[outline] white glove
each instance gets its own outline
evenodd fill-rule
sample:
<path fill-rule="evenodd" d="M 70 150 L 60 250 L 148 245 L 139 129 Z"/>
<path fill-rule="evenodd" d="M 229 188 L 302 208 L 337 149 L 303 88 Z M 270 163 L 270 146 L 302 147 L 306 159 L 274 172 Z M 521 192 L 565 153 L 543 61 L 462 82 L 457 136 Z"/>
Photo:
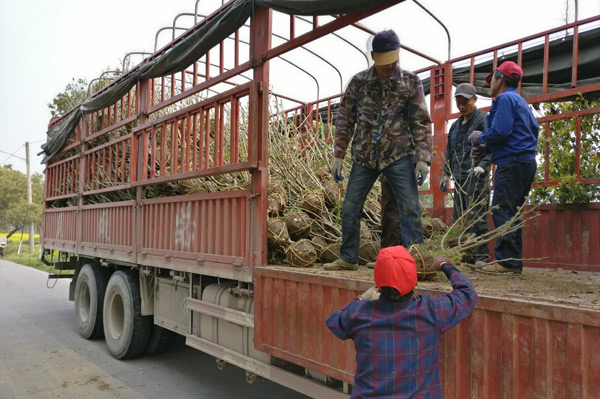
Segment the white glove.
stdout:
<path fill-rule="evenodd" d="M 473 147 L 475 147 L 479 145 L 479 137 L 482 133 L 481 131 L 473 130 L 471 134 L 469 135 L 468 139 L 472 146 Z"/>
<path fill-rule="evenodd" d="M 362 294 L 358 296 L 358 299 L 370 301 L 379 299 L 380 293 L 377 287 L 371 287 L 366 291 Z"/>
<path fill-rule="evenodd" d="M 448 182 L 450 178 L 450 176 L 446 175 L 444 175 L 441 180 L 440 183 L 440 190 L 445 193 L 446 192 L 448 191 Z"/>
<path fill-rule="evenodd" d="M 472 171 L 474 175 L 475 176 L 479 176 L 484 174 L 485 173 L 485 169 L 479 166 L 476 166 Z"/>
<path fill-rule="evenodd" d="M 418 161 L 415 168 L 415 174 L 417 178 L 417 183 L 420 187 L 423 184 L 427 177 L 429 173 L 429 167 L 426 162 L 422 161 Z"/>
<path fill-rule="evenodd" d="M 334 180 L 337 184 L 338 183 L 345 178 L 342 175 L 342 159 L 338 158 L 334 158 L 331 168 L 331 173 Z"/>

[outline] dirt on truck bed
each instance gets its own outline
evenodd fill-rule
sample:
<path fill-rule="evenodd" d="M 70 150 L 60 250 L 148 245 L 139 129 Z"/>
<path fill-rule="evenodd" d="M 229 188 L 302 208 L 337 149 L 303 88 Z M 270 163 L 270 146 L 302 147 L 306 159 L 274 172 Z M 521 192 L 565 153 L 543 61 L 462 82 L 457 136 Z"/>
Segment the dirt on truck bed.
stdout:
<path fill-rule="evenodd" d="M 508 299 L 516 299 L 543 303 L 568 305 L 591 310 L 600 310 L 600 273 L 595 272 L 573 271 L 561 269 L 524 268 L 521 275 L 503 274 L 488 274 L 476 271 L 467 266 L 459 264 L 457 267 L 470 278 L 479 295 L 490 296 Z M 357 271 L 327 271 L 323 269 L 321 264 L 316 264 L 311 267 L 304 268 L 276 265 L 270 265 L 269 267 L 288 270 L 295 272 L 305 273 L 344 278 L 354 280 L 373 281 L 373 270 L 361 265 Z M 442 273 L 437 273 L 435 281 L 418 281 L 417 290 L 451 291 L 451 284 Z"/>

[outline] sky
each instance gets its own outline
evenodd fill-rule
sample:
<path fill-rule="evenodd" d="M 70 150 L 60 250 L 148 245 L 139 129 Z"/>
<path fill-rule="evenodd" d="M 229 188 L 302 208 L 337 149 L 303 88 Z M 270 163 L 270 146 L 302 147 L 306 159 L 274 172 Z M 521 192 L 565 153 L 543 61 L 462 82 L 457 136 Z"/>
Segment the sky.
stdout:
<path fill-rule="evenodd" d="M 11 164 L 13 168 L 24 173 L 26 169 L 25 141 L 30 143 L 31 169 L 33 173 L 42 173 L 44 168 L 38 155 L 45 140 L 48 122 L 52 118 L 47 104 L 74 79 L 85 78 L 89 82 L 111 67 L 120 66 L 125 55 L 130 52 L 154 52 L 156 32 L 163 27 L 172 26 L 174 18 L 180 13 L 194 13 L 195 0 L 105 0 L 101 2 L 88 0 L 0 0 L 0 165 Z M 419 3 L 428 8 L 447 26 L 452 38 L 451 58 L 507 42 L 561 25 L 574 20 L 574 0 L 505 0 L 500 3 L 486 0 L 420 0 Z M 447 59 L 447 42 L 445 30 L 412 1 L 407 1 L 364 21 L 365 25 L 373 30 L 394 29 L 399 35 L 402 43 L 442 61 Z M 351 74 L 365 67 L 343 62 L 344 55 L 337 53 L 325 40 L 312 45 L 311 49 L 338 62 L 345 82 Z M 600 0 L 579 0 L 578 14 L 579 20 L 600 14 Z M 333 83 L 327 92 L 325 83 L 320 95 L 339 93 L 340 80 L 333 75 L 322 80 Z M 221 0 L 201 0 L 198 13 L 207 13 L 221 4 Z M 167 44 L 171 38 L 171 31 L 162 31 L 159 37 L 158 49 Z M 178 19 L 178 26 L 189 27 L 193 26 L 193 17 L 183 16 Z M 311 73 L 327 75 L 326 68 L 315 67 Z M 418 66 L 408 63 L 405 67 L 401 52 L 401 64 L 406 70 Z M 356 45 L 367 50 L 366 39 Z M 142 59 L 138 57 L 133 59 L 136 64 Z M 284 94 L 286 89 L 285 85 L 279 90 Z"/>

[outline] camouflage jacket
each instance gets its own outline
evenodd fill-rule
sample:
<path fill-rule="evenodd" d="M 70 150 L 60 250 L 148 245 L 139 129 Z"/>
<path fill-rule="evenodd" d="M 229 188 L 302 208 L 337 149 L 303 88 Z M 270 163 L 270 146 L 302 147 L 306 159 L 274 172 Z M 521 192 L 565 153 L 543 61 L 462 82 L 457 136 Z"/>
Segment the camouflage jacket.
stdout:
<path fill-rule="evenodd" d="M 336 122 L 334 145 L 334 157 L 344 159 L 351 138 L 352 142 L 351 154 L 353 162 L 369 168 L 383 170 L 397 160 L 407 156 L 412 156 L 415 162 L 420 161 L 431 162 L 432 139 L 431 120 L 427 107 L 421 81 L 416 75 L 397 67 L 391 77 L 383 82 L 378 79 L 375 68 L 372 67 L 355 75 L 348 85 L 341 102 Z"/>

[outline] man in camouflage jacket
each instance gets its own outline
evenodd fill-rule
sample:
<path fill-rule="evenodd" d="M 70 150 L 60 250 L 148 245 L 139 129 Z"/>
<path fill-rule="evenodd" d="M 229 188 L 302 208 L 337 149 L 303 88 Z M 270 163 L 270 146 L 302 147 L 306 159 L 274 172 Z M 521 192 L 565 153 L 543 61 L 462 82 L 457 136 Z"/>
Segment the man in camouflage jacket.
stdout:
<path fill-rule="evenodd" d="M 344 94 L 337 116 L 332 173 L 336 181 L 343 179 L 341 172 L 343 158 L 352 139 L 351 155 L 352 165 L 342 209 L 342 241 L 339 260 L 323 265 L 327 270 L 355 270 L 357 266 L 360 243 L 360 220 L 366 196 L 381 173 L 388 179 L 399 209 L 401 235 L 404 246 L 408 249 L 412 243 L 423 243 L 423 235 L 417 181 L 422 184 L 429 172 L 432 143 L 431 123 L 421 82 L 416 75 L 401 69 L 398 65 L 400 43 L 395 31 L 387 30 L 374 36 L 372 57 L 375 62 L 374 66 L 355 75 L 350 82 Z"/>

